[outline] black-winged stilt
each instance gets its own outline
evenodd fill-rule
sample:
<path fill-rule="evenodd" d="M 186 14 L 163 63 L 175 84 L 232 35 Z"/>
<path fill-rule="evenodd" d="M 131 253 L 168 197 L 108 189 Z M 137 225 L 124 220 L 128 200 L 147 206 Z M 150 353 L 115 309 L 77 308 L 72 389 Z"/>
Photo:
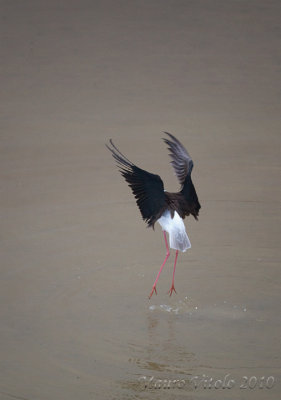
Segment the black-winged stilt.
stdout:
<path fill-rule="evenodd" d="M 185 252 L 191 245 L 185 229 L 183 219 L 191 214 L 197 221 L 199 213 L 201 207 L 191 178 L 191 174 L 193 167 L 193 162 L 189 154 L 179 140 L 175 138 L 172 134 L 165 132 L 171 140 L 164 138 L 164 142 L 168 145 L 175 173 L 181 185 L 181 190 L 176 193 L 171 193 L 164 190 L 163 182 L 159 175 L 152 174 L 138 167 L 120 152 L 111 139 L 110 140 L 111 147 L 106 145 L 113 155 L 118 164 L 121 173 L 131 188 L 143 218 L 147 223 L 149 227 L 153 227 L 156 221 L 162 226 L 167 253 L 163 263 L 158 273 L 152 288 L 149 298 L 153 295 L 153 293 L 157 294 L 156 285 L 162 270 L 170 254 L 166 233 L 169 232 L 169 243 L 171 248 L 176 250 L 173 273 L 172 284 L 169 291 L 170 297 L 175 290 L 174 283 L 176 265 L 179 251 Z"/>

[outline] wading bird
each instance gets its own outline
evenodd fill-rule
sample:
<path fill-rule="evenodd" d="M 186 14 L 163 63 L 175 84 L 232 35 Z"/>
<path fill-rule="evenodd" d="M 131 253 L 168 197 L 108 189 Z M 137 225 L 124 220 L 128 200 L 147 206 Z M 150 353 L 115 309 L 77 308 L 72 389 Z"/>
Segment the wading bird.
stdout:
<path fill-rule="evenodd" d="M 197 221 L 199 213 L 201 207 L 191 178 L 191 174 L 193 167 L 193 162 L 189 154 L 179 140 L 175 138 L 172 134 L 165 132 L 169 138 L 162 139 L 168 146 L 172 160 L 171 163 L 174 167 L 175 173 L 181 185 L 180 191 L 176 193 L 171 193 L 164 190 L 163 182 L 159 175 L 152 174 L 138 167 L 122 154 L 110 138 L 110 146 L 106 145 L 111 152 L 116 161 L 122 175 L 128 183 L 131 188 L 142 216 L 148 225 L 154 229 L 155 221 L 161 225 L 163 231 L 166 248 L 166 256 L 153 285 L 149 298 L 153 295 L 153 293 L 157 294 L 156 285 L 163 268 L 170 254 L 166 233 L 167 231 L 169 235 L 169 244 L 171 248 L 176 250 L 171 288 L 168 292 L 171 296 L 173 292 L 176 292 L 174 285 L 175 271 L 179 251 L 184 252 L 192 246 L 186 233 L 185 227 L 183 219 L 191 214 Z"/>

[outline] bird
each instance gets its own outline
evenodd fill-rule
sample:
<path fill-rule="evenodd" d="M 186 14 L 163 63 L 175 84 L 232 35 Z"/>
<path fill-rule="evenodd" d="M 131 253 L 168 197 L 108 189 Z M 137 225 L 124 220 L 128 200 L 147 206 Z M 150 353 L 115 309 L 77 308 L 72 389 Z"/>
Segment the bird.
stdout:
<path fill-rule="evenodd" d="M 181 187 L 178 192 L 172 193 L 165 190 L 163 182 L 160 176 L 149 172 L 138 167 L 125 156 L 121 152 L 116 146 L 111 138 L 106 146 L 112 154 L 122 175 L 125 179 L 132 191 L 143 219 L 147 223 L 147 227 L 154 227 L 157 221 L 160 225 L 163 232 L 166 249 L 166 255 L 154 282 L 149 298 L 150 299 L 154 293 L 157 295 L 157 291 L 156 286 L 163 268 L 167 261 L 170 255 L 170 249 L 176 249 L 173 272 L 172 283 L 168 294 L 177 293 L 174 286 L 176 265 L 179 251 L 184 252 L 192 246 L 186 232 L 183 220 L 187 216 L 191 215 L 198 221 L 199 211 L 201 207 L 191 176 L 194 164 L 191 157 L 188 152 L 182 144 L 175 136 L 167 132 L 163 132 L 168 136 L 163 139 L 167 146 L 172 161 L 171 162 Z M 168 246 L 167 233 L 169 234 L 169 244 Z"/>

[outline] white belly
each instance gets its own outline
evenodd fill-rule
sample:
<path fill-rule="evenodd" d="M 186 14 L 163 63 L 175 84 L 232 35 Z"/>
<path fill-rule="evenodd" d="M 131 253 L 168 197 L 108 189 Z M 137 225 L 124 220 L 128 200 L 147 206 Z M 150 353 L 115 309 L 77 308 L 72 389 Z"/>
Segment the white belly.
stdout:
<path fill-rule="evenodd" d="M 163 214 L 157 221 L 161 226 L 163 230 L 169 233 L 169 238 L 170 248 L 172 248 L 184 252 L 191 247 L 191 244 L 188 237 L 186 233 L 185 226 L 183 220 L 175 210 L 173 219 L 169 210 L 166 210 Z"/>

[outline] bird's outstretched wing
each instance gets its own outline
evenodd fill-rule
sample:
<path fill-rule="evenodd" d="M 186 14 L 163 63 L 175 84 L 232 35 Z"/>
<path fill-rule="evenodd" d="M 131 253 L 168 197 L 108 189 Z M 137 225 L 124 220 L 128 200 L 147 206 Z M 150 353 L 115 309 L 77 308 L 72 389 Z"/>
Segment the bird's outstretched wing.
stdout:
<path fill-rule="evenodd" d="M 159 175 L 152 174 L 136 166 L 121 153 L 114 144 L 110 138 L 110 145 L 105 145 L 111 152 L 117 163 L 121 173 L 131 188 L 134 195 L 143 218 L 148 224 L 148 226 L 154 226 L 154 224 L 160 216 L 165 206 L 165 195 L 163 182 Z"/>
<path fill-rule="evenodd" d="M 181 185 L 184 185 L 187 175 L 191 175 L 192 170 L 193 166 L 193 162 L 189 154 L 180 141 L 171 134 L 167 132 L 163 132 L 169 136 L 171 140 L 167 139 L 168 138 L 163 138 L 164 142 L 168 145 L 168 150 L 170 151 L 170 155 L 172 159 L 171 164 L 172 164 L 178 179 Z"/>
<path fill-rule="evenodd" d="M 189 154 L 179 140 L 175 138 L 171 133 L 164 132 L 169 136 L 171 140 L 165 138 L 163 139 L 168 146 L 172 160 L 172 164 L 181 186 L 180 194 L 184 197 L 184 201 L 181 205 L 182 216 L 192 214 L 196 220 L 198 217 L 201 206 L 199 202 L 197 194 L 191 178 L 191 174 L 193 167 L 193 162 Z"/>

